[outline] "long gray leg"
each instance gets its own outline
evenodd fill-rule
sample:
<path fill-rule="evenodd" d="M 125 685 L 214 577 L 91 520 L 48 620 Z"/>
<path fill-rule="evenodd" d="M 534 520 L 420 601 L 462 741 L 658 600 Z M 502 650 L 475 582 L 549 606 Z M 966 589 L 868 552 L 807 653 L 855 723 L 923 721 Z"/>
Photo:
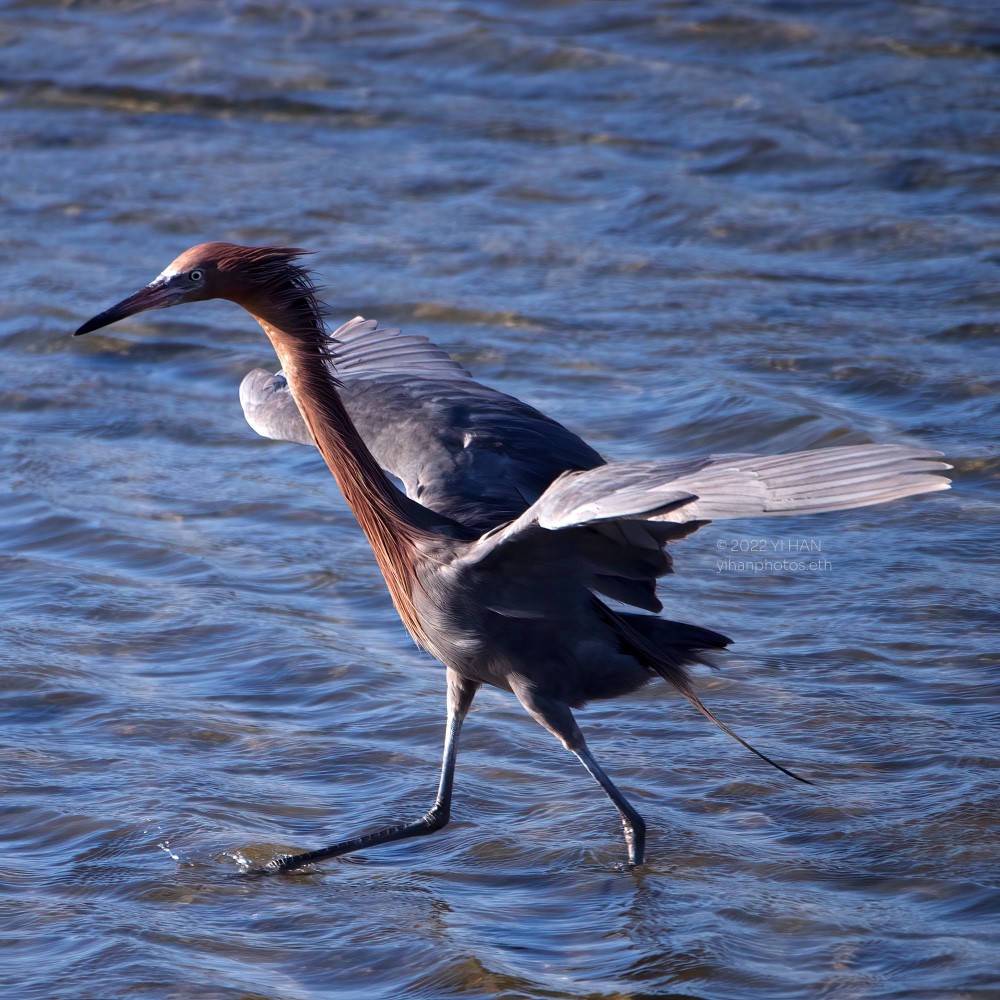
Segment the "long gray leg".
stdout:
<path fill-rule="evenodd" d="M 391 826 L 316 850 L 294 855 L 282 855 L 272 860 L 266 867 L 273 871 L 290 871 L 315 862 L 391 842 L 432 833 L 442 828 L 449 822 L 453 783 L 459 736 L 463 721 L 479 688 L 479 684 L 464 679 L 449 669 L 447 673 L 448 689 L 447 701 L 448 717 L 441 774 L 437 795 L 432 808 L 414 823 Z"/>
<path fill-rule="evenodd" d="M 635 865 L 641 864 L 644 856 L 646 826 L 643 819 L 622 794 L 592 756 L 570 709 L 565 703 L 540 697 L 534 694 L 528 686 L 514 683 L 512 678 L 512 687 L 515 694 L 532 717 L 557 737 L 581 762 L 588 771 L 599 783 L 618 810 L 621 815 L 630 864 Z"/>

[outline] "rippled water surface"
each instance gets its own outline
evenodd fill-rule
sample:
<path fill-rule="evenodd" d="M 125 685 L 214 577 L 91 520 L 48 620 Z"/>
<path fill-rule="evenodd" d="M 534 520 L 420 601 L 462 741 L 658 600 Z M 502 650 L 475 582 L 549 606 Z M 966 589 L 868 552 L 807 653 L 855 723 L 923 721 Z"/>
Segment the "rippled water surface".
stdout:
<path fill-rule="evenodd" d="M 0 989 L 15 998 L 701 998 L 1000 998 L 997 532 L 1000 416 L 1000 26 L 992 3 L 430 2 L 19 2 L 0 9 L 0 343 L 2 347 L 2 604 Z M 580 713 L 594 751 L 649 821 L 649 864 L 628 873 L 616 814 L 577 764 L 503 692 L 480 696 L 463 735 L 454 825 L 435 836 L 262 881 L 240 877 L 233 853 L 258 860 L 422 811 L 433 797 L 443 725 L 443 671 L 413 647 L 397 619 L 367 545 L 313 450 L 258 439 L 243 422 L 236 387 L 249 367 L 276 364 L 262 333 L 235 305 L 213 303 L 139 317 L 79 341 L 69 331 L 148 280 L 188 245 L 208 239 L 309 246 L 337 320 L 362 313 L 432 337 L 486 381 L 542 407 L 614 458 L 744 450 L 778 451 L 875 440 L 918 443 L 943 450 L 956 467 L 956 490 L 846 514 L 712 525 L 675 548 L 677 574 L 660 588 L 672 616 L 723 630 L 737 640 L 721 671 L 697 676 L 703 697 L 746 737 L 817 782 L 807 789 L 764 767 L 659 686 Z M 825 558 L 821 570 L 758 573 L 719 557 L 760 538 L 775 551 L 804 541 Z"/>

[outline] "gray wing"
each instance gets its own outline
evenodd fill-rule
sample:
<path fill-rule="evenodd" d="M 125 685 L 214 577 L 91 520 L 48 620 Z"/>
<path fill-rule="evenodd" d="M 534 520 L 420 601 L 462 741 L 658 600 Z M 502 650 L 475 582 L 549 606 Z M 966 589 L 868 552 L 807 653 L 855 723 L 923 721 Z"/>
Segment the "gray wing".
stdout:
<path fill-rule="evenodd" d="M 282 371 L 272 374 L 258 367 L 247 374 L 240 385 L 240 400 L 247 422 L 256 433 L 263 437 L 311 445 L 315 443 L 300 413 Z"/>
<path fill-rule="evenodd" d="M 824 449 L 773 456 L 734 455 L 687 458 L 665 461 L 614 462 L 591 470 L 564 474 L 524 513 L 495 537 L 511 537 L 533 525 L 551 531 L 620 520 L 669 520 L 680 523 L 699 520 L 812 513 L 860 507 L 951 487 L 948 479 L 935 473 L 952 467 L 932 459 L 942 457 L 940 452 L 893 444 L 872 444 Z"/>
<path fill-rule="evenodd" d="M 471 381 L 471 374 L 444 351 L 422 336 L 406 335 L 398 328 L 379 329 L 376 321 L 357 316 L 331 333 L 331 339 L 337 342 L 334 367 L 339 378 L 350 380 L 361 378 L 382 378 L 392 375 L 414 376 L 436 381 L 449 380 Z M 303 444 L 314 444 L 282 372 L 273 374 L 258 368 L 248 373 L 240 385 L 240 400 L 247 422 L 260 436 Z"/>
<path fill-rule="evenodd" d="M 949 480 L 934 473 L 951 467 L 935 460 L 941 453 L 900 445 L 863 445 L 771 456 L 733 456 L 616 463 L 559 477 L 517 520 L 484 537 L 470 551 L 467 561 L 488 564 L 494 574 L 511 581 L 532 574 L 531 564 L 559 565 L 590 588 L 607 593 L 602 584 L 609 576 L 631 582 L 638 590 L 671 570 L 671 563 L 661 546 L 696 529 L 711 519 L 812 513 L 858 507 L 949 488 Z M 615 594 L 629 603 L 643 604 Z"/>
<path fill-rule="evenodd" d="M 351 377 L 382 377 L 389 374 L 418 375 L 438 381 L 453 379 L 473 381 L 471 374 L 442 349 L 423 336 L 405 334 L 398 328 L 378 328 L 377 321 L 357 316 L 334 331 L 330 338 L 337 343 L 334 353 L 337 375 Z"/>
<path fill-rule="evenodd" d="M 710 461 L 701 468 L 681 475 L 674 481 L 675 488 L 697 494 L 698 499 L 680 509 L 662 514 L 663 519 L 678 521 L 803 514 L 856 508 L 949 488 L 950 481 L 934 472 L 951 468 L 947 463 L 931 461 L 942 456 L 940 452 L 891 443 L 829 448 L 774 456 L 733 456 Z"/>
<path fill-rule="evenodd" d="M 603 463 L 603 458 L 572 432 L 521 401 L 475 382 L 465 369 L 427 339 L 378 328 L 376 323 L 356 318 L 332 334 L 337 341 L 335 366 L 346 408 L 370 450 L 383 467 L 402 481 L 409 497 L 481 533 L 517 517 L 564 471 L 592 468 Z M 263 436 L 303 443 L 312 442 L 281 372 L 272 376 L 258 368 L 244 378 L 239 395 L 249 425 Z"/>

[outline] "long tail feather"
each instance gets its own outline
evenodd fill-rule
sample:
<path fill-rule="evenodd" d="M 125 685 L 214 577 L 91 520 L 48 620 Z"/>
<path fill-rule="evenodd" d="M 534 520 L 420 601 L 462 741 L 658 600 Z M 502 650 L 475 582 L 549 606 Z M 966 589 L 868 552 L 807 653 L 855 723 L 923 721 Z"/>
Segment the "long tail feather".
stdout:
<path fill-rule="evenodd" d="M 724 636 L 695 626 L 681 626 L 691 630 L 690 637 L 692 644 L 679 643 L 678 655 L 665 654 L 664 650 L 658 649 L 651 635 L 647 636 L 635 626 L 634 619 L 640 619 L 640 628 L 648 621 L 645 631 L 663 626 L 681 624 L 638 615 L 617 613 L 602 604 L 602 611 L 606 611 L 622 635 L 641 657 L 648 667 L 670 684 L 700 712 L 726 734 L 768 764 L 797 781 L 809 785 L 813 783 L 773 760 L 750 744 L 719 719 L 702 701 L 692 688 L 685 664 L 696 658 L 693 654 L 698 650 L 723 648 L 731 641 Z"/>

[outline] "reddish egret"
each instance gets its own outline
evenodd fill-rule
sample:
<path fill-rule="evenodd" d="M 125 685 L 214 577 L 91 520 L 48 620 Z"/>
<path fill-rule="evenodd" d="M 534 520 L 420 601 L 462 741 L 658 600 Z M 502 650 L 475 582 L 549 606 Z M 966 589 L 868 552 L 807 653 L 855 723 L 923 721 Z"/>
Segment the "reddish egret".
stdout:
<path fill-rule="evenodd" d="M 934 471 L 948 467 L 932 460 L 940 454 L 900 445 L 869 445 L 781 455 L 612 463 L 560 476 L 514 520 L 483 535 L 406 497 L 391 484 L 357 430 L 342 399 L 335 370 L 337 346 L 326 334 L 311 279 L 295 261 L 303 250 L 210 243 L 189 249 L 145 288 L 78 328 L 79 336 L 144 310 L 215 298 L 237 302 L 257 319 L 275 348 L 304 422 L 368 539 L 399 614 L 413 638 L 446 665 L 448 718 L 440 783 L 434 806 L 416 822 L 392 826 L 309 852 L 276 858 L 268 867 L 283 870 L 441 829 L 449 820 L 459 730 L 477 691 L 484 682 L 514 693 L 531 716 L 561 740 L 604 789 L 621 814 L 630 864 L 642 863 L 646 825 L 591 755 L 571 711 L 590 700 L 627 694 L 659 675 L 734 738 L 786 773 L 719 722 L 695 695 L 684 667 L 702 651 L 725 647 L 729 640 L 709 630 L 634 613 L 615 611 L 594 596 L 633 582 L 612 595 L 642 608 L 656 578 L 671 570 L 665 544 L 690 534 L 711 519 L 845 509 L 949 487 Z"/>

